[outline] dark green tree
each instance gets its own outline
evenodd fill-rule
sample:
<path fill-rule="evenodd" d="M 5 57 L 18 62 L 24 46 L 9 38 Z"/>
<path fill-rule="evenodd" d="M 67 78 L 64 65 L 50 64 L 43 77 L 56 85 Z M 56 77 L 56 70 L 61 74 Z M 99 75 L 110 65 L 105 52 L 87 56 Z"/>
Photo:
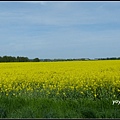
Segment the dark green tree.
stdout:
<path fill-rule="evenodd" d="M 39 58 L 35 58 L 34 57 L 33 62 L 39 62 L 40 61 Z"/>

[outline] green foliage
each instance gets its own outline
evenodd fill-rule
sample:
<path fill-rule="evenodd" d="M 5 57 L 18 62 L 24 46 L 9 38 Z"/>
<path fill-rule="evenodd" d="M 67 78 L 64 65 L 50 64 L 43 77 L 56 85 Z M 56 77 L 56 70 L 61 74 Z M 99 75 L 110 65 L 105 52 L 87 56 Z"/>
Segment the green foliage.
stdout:
<path fill-rule="evenodd" d="M 4 107 L 0 107 L 0 118 L 6 118 L 7 114 L 7 112 L 5 108 Z"/>
<path fill-rule="evenodd" d="M 119 105 L 112 105 L 112 100 L 103 99 L 101 100 L 94 100 L 85 98 L 73 99 L 60 100 L 59 98 L 41 98 L 39 97 L 29 98 L 26 96 L 25 98 L 21 97 L 11 97 L 11 98 L 3 96 L 0 100 L 1 105 L 0 106 L 0 117 L 3 118 L 119 118 L 120 116 L 120 114 Z"/>
<path fill-rule="evenodd" d="M 39 62 L 40 61 L 39 58 L 35 58 L 34 57 L 33 62 Z"/>
<path fill-rule="evenodd" d="M 15 57 L 11 56 L 6 56 L 6 55 L 2 57 L 0 55 L 0 62 L 41 62 L 39 61 L 46 62 L 50 62 L 65 61 L 81 61 L 96 60 L 120 60 L 120 57 L 116 57 L 106 58 L 96 58 L 92 59 L 86 58 L 80 58 L 66 59 L 40 59 L 38 58 L 30 59 L 27 57 L 23 57 L 19 56 Z"/>

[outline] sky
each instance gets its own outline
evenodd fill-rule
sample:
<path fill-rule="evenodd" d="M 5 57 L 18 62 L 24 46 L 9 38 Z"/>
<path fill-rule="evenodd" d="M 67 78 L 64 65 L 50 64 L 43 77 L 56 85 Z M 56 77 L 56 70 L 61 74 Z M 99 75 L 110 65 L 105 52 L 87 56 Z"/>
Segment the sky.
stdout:
<path fill-rule="evenodd" d="M 120 1 L 95 1 L 97 2 L 91 1 L 58 1 L 16 1 L 17 2 L 11 1 L 0 1 L 0 56 L 24 56 L 30 58 L 51 59 L 57 59 L 64 58 L 62 59 L 71 58 L 94 58 L 115 57 L 120 57 Z"/>

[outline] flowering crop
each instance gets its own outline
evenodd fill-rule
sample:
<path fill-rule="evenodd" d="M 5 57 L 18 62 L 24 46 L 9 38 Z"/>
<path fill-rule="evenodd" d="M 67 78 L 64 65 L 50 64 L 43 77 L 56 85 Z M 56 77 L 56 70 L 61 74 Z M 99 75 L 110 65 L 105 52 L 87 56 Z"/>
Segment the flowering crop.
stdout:
<path fill-rule="evenodd" d="M 106 60 L 104 61 L 82 61 L 60 62 L 30 62 L 16 63 L 0 63 L 0 96 L 16 97 L 20 96 L 37 97 L 54 97 L 62 99 L 72 98 L 70 99 L 83 98 L 91 98 L 96 99 L 111 98 L 111 99 L 120 97 L 120 61 L 118 60 Z"/>

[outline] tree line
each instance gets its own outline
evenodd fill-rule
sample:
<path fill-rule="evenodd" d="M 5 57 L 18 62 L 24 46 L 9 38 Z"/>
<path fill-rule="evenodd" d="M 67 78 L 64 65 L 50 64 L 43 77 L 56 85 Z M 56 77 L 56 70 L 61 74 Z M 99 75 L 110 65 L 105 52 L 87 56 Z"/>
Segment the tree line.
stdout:
<path fill-rule="evenodd" d="M 23 57 L 19 56 L 15 57 L 11 56 L 5 56 L 1 57 L 0 55 L 0 62 L 39 62 L 40 61 L 39 58 L 30 59 L 27 57 L 25 57 L 21 56 Z"/>
<path fill-rule="evenodd" d="M 5 56 L 1 57 L 0 55 L 0 62 L 50 62 L 57 61 L 55 62 L 60 61 L 81 61 L 96 60 L 120 60 L 120 57 L 115 57 L 107 58 L 109 57 L 105 58 L 97 58 L 93 59 L 85 58 L 69 59 L 40 59 L 38 58 L 30 59 L 27 57 L 19 56 L 15 57 L 11 56 Z"/>

